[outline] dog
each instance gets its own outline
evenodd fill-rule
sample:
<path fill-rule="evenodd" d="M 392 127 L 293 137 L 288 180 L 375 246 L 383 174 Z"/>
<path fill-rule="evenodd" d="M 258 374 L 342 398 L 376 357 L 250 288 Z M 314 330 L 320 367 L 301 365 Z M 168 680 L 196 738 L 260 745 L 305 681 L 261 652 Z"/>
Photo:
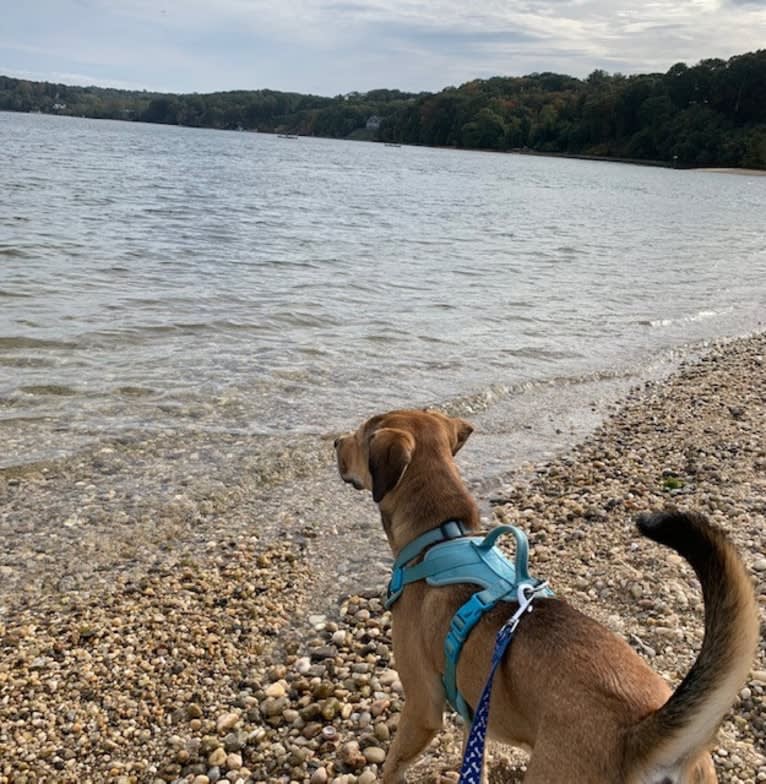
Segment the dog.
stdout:
<path fill-rule="evenodd" d="M 703 589 L 706 633 L 694 666 L 674 692 L 625 641 L 559 598 L 539 598 L 521 621 L 513 641 L 497 671 L 490 706 L 488 736 L 531 751 L 524 784 L 711 784 L 717 780 L 709 747 L 721 721 L 748 675 L 758 640 L 759 627 L 753 588 L 744 564 L 725 534 L 699 515 L 668 510 L 638 519 L 640 533 L 675 550 L 693 566 Z M 463 483 L 454 458 L 474 429 L 468 422 L 433 411 L 402 410 L 371 417 L 354 432 L 334 441 L 340 478 L 357 488 L 372 491 L 394 557 L 415 538 L 449 520 L 460 520 L 469 532 L 479 531 L 478 507 Z M 469 585 L 431 586 L 422 580 L 408 585 L 392 610 L 393 651 L 405 698 L 399 724 L 384 765 L 383 784 L 404 783 L 406 771 L 442 726 L 445 696 L 441 679 L 445 668 L 443 645 L 454 613 L 477 588 Z M 497 631 L 517 608 L 514 602 L 501 602 L 478 622 L 463 647 L 457 669 L 458 689 L 474 711 L 488 674 Z"/>

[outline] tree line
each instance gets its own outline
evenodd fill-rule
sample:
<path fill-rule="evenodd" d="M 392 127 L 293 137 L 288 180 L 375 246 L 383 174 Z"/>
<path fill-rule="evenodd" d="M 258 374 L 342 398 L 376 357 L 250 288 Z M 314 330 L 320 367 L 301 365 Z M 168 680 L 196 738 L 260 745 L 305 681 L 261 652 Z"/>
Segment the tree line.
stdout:
<path fill-rule="evenodd" d="M 219 92 L 207 94 L 167 94 L 35 82 L 0 76 L 0 110 L 49 113 L 192 126 L 342 138 L 358 138 L 397 143 L 504 151 L 513 150 L 632 159 L 681 166 L 722 166 L 766 168 L 766 49 L 723 59 L 706 59 L 691 67 L 679 62 L 664 73 L 625 75 L 594 71 L 586 80 L 553 73 L 535 73 L 519 77 L 499 77 L 472 81 L 434 93 L 411 93 L 385 89 L 329 97 L 265 90 Z"/>

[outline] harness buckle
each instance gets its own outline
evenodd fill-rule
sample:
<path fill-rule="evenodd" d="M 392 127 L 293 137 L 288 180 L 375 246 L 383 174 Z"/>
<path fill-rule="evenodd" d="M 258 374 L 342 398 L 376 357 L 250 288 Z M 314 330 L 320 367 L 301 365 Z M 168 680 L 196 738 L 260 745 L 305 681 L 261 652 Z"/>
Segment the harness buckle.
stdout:
<path fill-rule="evenodd" d="M 386 609 L 390 609 L 402 593 L 404 584 L 404 570 L 401 568 L 394 568 L 387 589 L 387 596 L 384 605 Z"/>
<path fill-rule="evenodd" d="M 462 523 L 452 520 L 448 520 L 441 524 L 439 528 L 444 540 L 449 540 L 461 537 L 465 535 L 465 528 Z"/>
<path fill-rule="evenodd" d="M 483 590 L 473 594 L 470 600 L 463 604 L 455 614 L 452 621 L 452 625 L 460 632 L 466 627 L 471 628 L 478 622 L 487 610 L 494 606 L 495 602 L 486 602 L 482 597 Z"/>

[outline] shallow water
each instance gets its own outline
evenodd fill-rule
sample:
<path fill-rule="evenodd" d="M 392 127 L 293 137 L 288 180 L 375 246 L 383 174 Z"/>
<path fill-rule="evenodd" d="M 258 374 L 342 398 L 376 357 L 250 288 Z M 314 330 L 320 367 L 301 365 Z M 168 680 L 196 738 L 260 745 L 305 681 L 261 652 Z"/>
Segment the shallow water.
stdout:
<path fill-rule="evenodd" d="M 156 437 L 193 433 L 247 438 L 327 435 L 353 426 L 371 412 L 398 406 L 438 405 L 476 420 L 480 434 L 466 463 L 475 479 L 502 472 L 512 461 L 547 455 L 589 424 L 604 401 L 641 378 L 661 372 L 689 347 L 716 336 L 747 333 L 761 323 L 766 295 L 766 180 L 602 163 L 308 139 L 285 141 L 272 136 L 0 112 L 4 164 L 0 169 L 0 403 L 1 467 L 64 457 L 127 433 Z"/>

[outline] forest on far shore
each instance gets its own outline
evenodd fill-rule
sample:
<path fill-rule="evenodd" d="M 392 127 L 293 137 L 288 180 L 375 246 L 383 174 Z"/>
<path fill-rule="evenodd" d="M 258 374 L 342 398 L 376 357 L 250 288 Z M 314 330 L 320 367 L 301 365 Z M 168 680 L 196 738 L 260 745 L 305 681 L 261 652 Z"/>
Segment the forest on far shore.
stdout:
<path fill-rule="evenodd" d="M 691 67 L 679 62 L 664 73 L 625 75 L 594 71 L 585 80 L 550 72 L 476 80 L 435 93 L 410 93 L 389 89 L 327 97 L 269 90 L 245 90 L 199 94 L 169 94 L 37 82 L 0 76 L 0 110 L 45 113 L 201 127 L 501 151 L 515 150 L 628 159 L 678 166 L 718 166 L 766 169 L 766 53 L 765 49 L 724 59 L 706 59 Z"/>

